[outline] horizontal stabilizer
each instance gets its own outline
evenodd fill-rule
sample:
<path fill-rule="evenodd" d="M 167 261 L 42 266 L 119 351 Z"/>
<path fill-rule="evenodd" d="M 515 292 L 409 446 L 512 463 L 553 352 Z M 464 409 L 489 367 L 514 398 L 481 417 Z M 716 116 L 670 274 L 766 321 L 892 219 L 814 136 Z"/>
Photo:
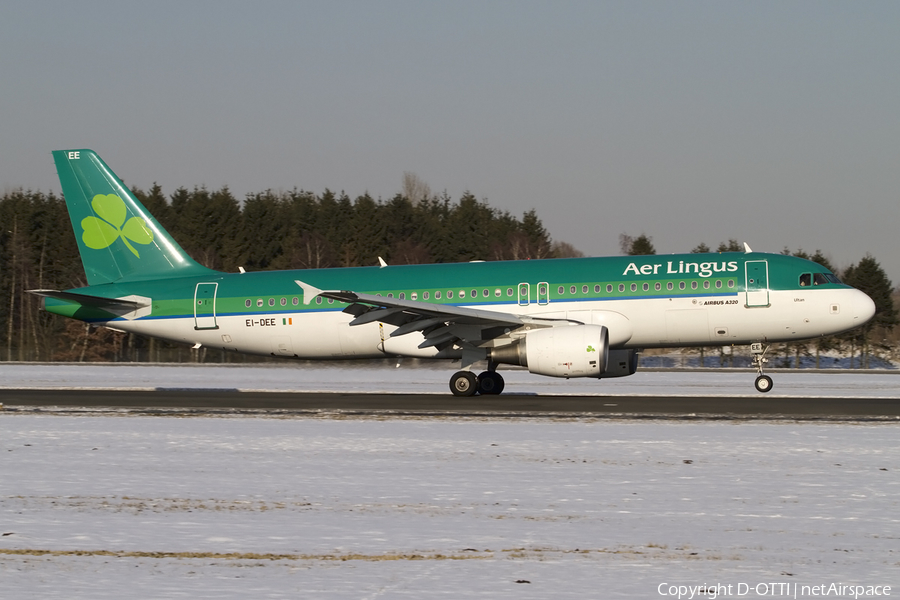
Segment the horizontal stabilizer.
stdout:
<path fill-rule="evenodd" d="M 55 290 L 38 289 L 40 290 L 28 290 L 29 293 L 42 297 L 48 297 L 64 301 L 101 309 L 111 309 L 132 311 L 149 306 L 149 302 L 143 302 L 123 299 L 109 298 Z"/>
<path fill-rule="evenodd" d="M 51 298 L 84 307 L 98 309 L 127 320 L 133 320 L 150 315 L 152 311 L 152 298 L 134 295 L 118 298 L 110 298 L 56 290 L 38 289 L 40 290 L 28 290 L 28 292 L 42 298 Z"/>

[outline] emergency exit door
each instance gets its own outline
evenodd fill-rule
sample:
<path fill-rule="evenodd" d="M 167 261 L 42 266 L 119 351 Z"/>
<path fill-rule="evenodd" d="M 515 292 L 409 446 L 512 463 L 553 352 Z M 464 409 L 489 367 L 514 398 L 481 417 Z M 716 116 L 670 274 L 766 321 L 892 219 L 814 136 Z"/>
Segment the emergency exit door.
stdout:
<path fill-rule="evenodd" d="M 746 307 L 764 307 L 769 306 L 768 271 L 767 266 L 767 261 L 763 260 L 757 261 L 747 261 L 745 264 L 745 281 L 746 303 Z"/>
<path fill-rule="evenodd" d="M 195 324 L 195 330 L 199 330 L 218 329 L 216 318 L 216 304 L 217 283 L 198 283 L 195 289 L 194 302 Z"/>

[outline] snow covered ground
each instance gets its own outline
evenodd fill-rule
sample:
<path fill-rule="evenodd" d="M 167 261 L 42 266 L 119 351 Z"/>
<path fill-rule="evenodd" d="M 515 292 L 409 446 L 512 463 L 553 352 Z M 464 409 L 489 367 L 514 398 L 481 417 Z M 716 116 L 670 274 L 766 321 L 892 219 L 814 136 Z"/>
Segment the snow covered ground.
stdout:
<path fill-rule="evenodd" d="M 257 416 L 184 417 L 68 414 L 0 413 L 0 599 L 242 598 L 663 598 L 696 592 L 697 586 L 732 585 L 730 597 L 810 596 L 801 587 L 833 584 L 893 587 L 892 596 L 900 593 L 900 431 L 897 423 L 688 422 L 521 419 L 330 418 Z"/>
<path fill-rule="evenodd" d="M 900 592 L 900 423 L 660 421 L 527 418 L 427 418 L 270 415 L 148 416 L 117 410 L 88 413 L 63 409 L 55 412 L 0 411 L 0 599 L 243 598 L 617 598 L 814 597 L 814 585 L 892 586 L 891 596 Z M 406 362 L 272 366 L 0 365 L 0 386 L 10 388 L 221 389 L 446 392 L 447 364 L 434 369 Z M 753 374 L 746 372 L 640 372 L 631 378 L 603 381 L 554 380 L 506 370 L 509 391 L 521 393 L 751 395 Z M 775 395 L 836 395 L 848 397 L 900 397 L 900 377 L 889 374 L 777 372 Z"/>
<path fill-rule="evenodd" d="M 455 368 L 450 362 L 403 361 L 370 361 L 310 362 L 252 365 L 61 364 L 0 363 L 0 388 L 51 389 L 212 389 L 319 392 L 448 393 L 448 381 Z M 530 374 L 525 369 L 503 369 L 502 373 L 506 381 L 506 394 L 614 395 L 753 396 L 758 394 L 753 386 L 755 372 L 751 370 L 679 371 L 639 371 L 633 376 L 614 379 L 557 379 Z M 787 396 L 876 397 L 900 398 L 900 372 L 818 372 L 785 370 L 768 372 L 774 379 L 775 387 L 766 397 Z"/>

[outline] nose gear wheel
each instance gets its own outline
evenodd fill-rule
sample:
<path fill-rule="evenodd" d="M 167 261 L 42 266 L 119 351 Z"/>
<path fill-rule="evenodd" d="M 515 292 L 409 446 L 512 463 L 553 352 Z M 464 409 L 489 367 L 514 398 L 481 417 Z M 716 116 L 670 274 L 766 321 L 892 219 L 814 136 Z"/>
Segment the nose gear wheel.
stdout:
<path fill-rule="evenodd" d="M 763 347 L 763 343 L 755 343 L 751 345 L 751 351 L 753 354 L 752 365 L 756 368 L 758 375 L 754 384 L 757 390 L 762 393 L 768 393 L 773 387 L 773 379 L 763 373 L 763 366 L 768 363 L 768 359 L 764 357 L 770 346 Z"/>

